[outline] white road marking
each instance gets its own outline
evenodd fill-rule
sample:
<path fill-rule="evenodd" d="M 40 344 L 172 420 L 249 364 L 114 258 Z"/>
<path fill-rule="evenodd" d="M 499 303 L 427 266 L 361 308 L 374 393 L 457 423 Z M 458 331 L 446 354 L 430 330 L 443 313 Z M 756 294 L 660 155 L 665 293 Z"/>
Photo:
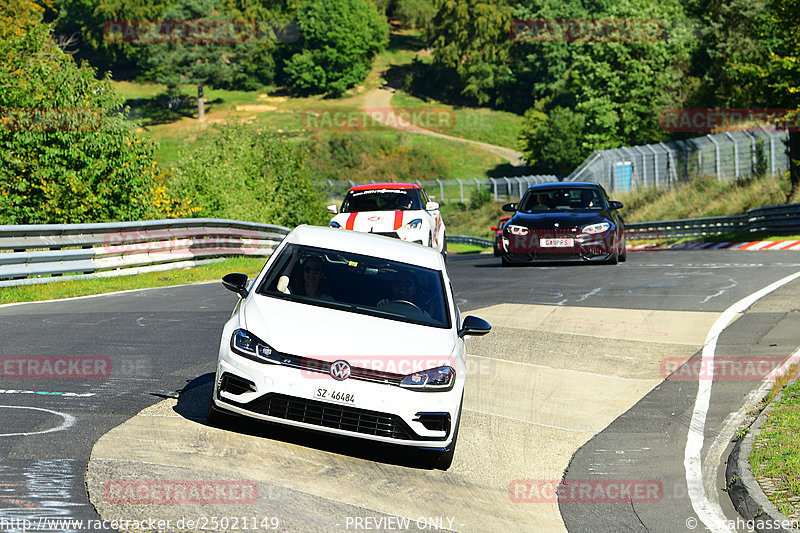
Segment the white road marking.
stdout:
<path fill-rule="evenodd" d="M 713 325 L 708 334 L 702 352 L 702 368 L 708 369 L 708 375 L 702 379 L 698 378 L 698 390 L 687 437 L 684 460 L 688 493 L 693 508 L 704 525 L 713 532 L 730 532 L 721 509 L 709 501 L 703 480 L 702 457 L 705 423 L 710 401 L 713 380 L 715 351 L 719 335 L 735 317 L 763 297 L 786 284 L 800 277 L 800 271 L 779 280 L 740 300 L 725 310 Z"/>
<path fill-rule="evenodd" d="M 67 429 L 74 425 L 76 420 L 74 416 L 67 414 L 47 409 L 34 407 L 24 406 L 0 405 L 0 409 L 4 408 L 13 409 L 24 409 L 33 410 L 50 413 L 60 417 L 63 419 L 62 423 L 58 426 L 42 431 L 11 433 L 0 433 L 0 437 L 19 436 L 25 436 L 50 433 Z"/>
<path fill-rule="evenodd" d="M 95 396 L 95 393 L 85 393 L 63 392 L 38 391 L 28 390 L 4 389 L 0 389 L 0 394 L 33 394 L 47 396 L 76 397 L 90 397 Z"/>

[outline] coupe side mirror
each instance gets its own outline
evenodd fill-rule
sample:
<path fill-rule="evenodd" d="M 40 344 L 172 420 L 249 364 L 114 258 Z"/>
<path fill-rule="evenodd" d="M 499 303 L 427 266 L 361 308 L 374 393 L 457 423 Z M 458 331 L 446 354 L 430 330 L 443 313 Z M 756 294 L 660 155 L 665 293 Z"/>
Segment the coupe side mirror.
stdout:
<path fill-rule="evenodd" d="M 338 214 L 338 209 L 336 205 L 330 205 L 328 206 L 327 207 L 327 212 L 334 215 Z"/>
<path fill-rule="evenodd" d="M 612 209 L 619 209 L 623 208 L 623 203 L 618 201 L 610 201 L 609 203 L 609 207 Z"/>
<path fill-rule="evenodd" d="M 425 210 L 427 211 L 431 211 L 439 209 L 439 205 L 438 203 L 433 201 L 430 201 L 426 203 Z"/>
<path fill-rule="evenodd" d="M 465 335 L 478 336 L 486 335 L 491 329 L 491 325 L 485 320 L 475 316 L 470 315 L 465 317 L 461 327 L 458 332 L 459 337 L 464 337 Z"/>
<path fill-rule="evenodd" d="M 247 284 L 248 278 L 246 274 L 240 273 L 229 273 L 222 278 L 222 284 L 228 289 L 238 294 L 240 298 L 244 298 L 248 296 Z"/>
<path fill-rule="evenodd" d="M 517 210 L 517 203 L 508 203 L 502 206 L 502 210 L 508 212 L 516 212 Z"/>

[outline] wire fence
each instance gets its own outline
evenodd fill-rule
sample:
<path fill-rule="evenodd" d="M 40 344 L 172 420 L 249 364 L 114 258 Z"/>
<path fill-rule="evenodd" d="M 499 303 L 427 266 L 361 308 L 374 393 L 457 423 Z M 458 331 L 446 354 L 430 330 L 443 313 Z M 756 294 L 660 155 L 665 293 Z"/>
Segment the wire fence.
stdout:
<path fill-rule="evenodd" d="M 598 182 L 610 193 L 624 193 L 646 187 L 663 189 L 670 188 L 702 175 L 712 176 L 721 181 L 753 176 L 780 176 L 789 169 L 789 160 L 785 147 L 788 137 L 787 131 L 772 131 L 762 127 L 758 130 L 728 132 L 685 140 L 596 151 L 564 180 Z"/>

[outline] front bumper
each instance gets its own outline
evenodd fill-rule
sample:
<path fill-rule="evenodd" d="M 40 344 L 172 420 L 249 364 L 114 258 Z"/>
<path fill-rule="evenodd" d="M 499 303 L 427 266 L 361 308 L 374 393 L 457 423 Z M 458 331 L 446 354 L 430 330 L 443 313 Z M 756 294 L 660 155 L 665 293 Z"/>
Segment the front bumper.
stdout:
<path fill-rule="evenodd" d="M 327 374 L 245 359 L 224 346 L 220 353 L 213 395 L 213 400 L 217 408 L 250 418 L 312 430 L 419 448 L 442 450 L 451 443 L 453 428 L 459 414 L 459 408 L 463 387 L 463 375 L 457 375 L 455 385 L 450 391 L 434 392 L 419 392 L 384 383 L 351 379 L 337 381 Z M 346 398 L 351 401 L 330 400 L 331 395 Z M 318 398 L 322 390 L 326 399 Z"/>
<path fill-rule="evenodd" d="M 507 262 L 519 263 L 530 262 L 576 262 L 607 261 L 611 256 L 614 249 L 614 237 L 612 232 L 594 235 L 565 232 L 556 233 L 549 231 L 545 232 L 532 230 L 529 234 L 523 236 L 515 235 L 504 235 L 502 255 Z M 543 239 L 567 239 L 573 242 L 571 246 L 544 247 L 540 245 Z"/>

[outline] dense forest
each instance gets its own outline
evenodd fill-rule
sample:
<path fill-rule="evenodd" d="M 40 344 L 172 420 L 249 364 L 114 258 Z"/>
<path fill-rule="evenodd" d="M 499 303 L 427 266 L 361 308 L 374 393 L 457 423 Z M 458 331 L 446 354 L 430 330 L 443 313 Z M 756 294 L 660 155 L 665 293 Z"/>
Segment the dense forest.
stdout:
<path fill-rule="evenodd" d="M 93 221 L 192 215 L 198 208 L 192 204 L 203 184 L 189 184 L 185 169 L 160 169 L 149 142 L 138 137 L 108 79 L 158 82 L 169 88 L 186 85 L 237 90 L 280 88 L 289 95 L 319 94 L 336 99 L 367 78 L 375 58 L 386 46 L 391 28 L 419 28 L 430 51 L 429 61 L 416 60 L 398 72 L 404 90 L 415 96 L 456 105 L 483 106 L 525 116 L 519 142 L 533 172 L 565 175 L 594 150 L 668 140 L 677 134 L 662 129 L 658 119 L 665 110 L 684 108 L 757 108 L 797 110 L 800 105 L 800 0 L 331 0 L 0 0 L 0 223 Z M 270 156 L 243 173 L 255 180 L 282 172 L 305 184 L 303 160 L 313 147 L 287 146 L 279 134 L 240 133 L 239 137 Z M 315 202 L 311 188 L 303 184 L 293 196 L 275 195 L 287 202 Z M 791 131 L 789 151 L 793 162 L 800 159 L 800 134 Z M 794 190 L 800 181 L 797 164 L 790 171 Z M 203 164 L 198 157 L 188 157 L 184 168 Z M 220 133 L 224 142 L 231 142 L 231 131 Z M 282 187 L 276 176 L 271 186 Z"/>

